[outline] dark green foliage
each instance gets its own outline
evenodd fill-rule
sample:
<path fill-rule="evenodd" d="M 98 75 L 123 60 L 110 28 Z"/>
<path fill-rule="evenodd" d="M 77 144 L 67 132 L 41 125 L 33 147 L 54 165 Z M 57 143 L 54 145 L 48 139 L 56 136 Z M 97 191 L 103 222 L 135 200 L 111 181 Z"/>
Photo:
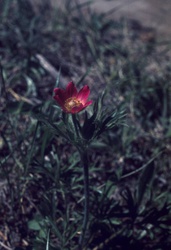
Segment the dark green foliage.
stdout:
<path fill-rule="evenodd" d="M 134 30 L 130 20 L 127 24 L 128 34 L 125 38 L 125 22 L 110 21 L 104 14 L 97 14 L 92 11 L 84 12 L 83 7 L 91 7 L 90 1 L 82 5 L 73 1 L 66 1 L 64 10 L 51 8 L 49 1 L 44 1 L 36 7 L 29 0 L 9 1 L 0 1 L 0 11 L 1 17 L 0 32 L 0 144 L 0 242 L 7 248 L 18 250 L 78 250 L 78 241 L 81 230 L 84 203 L 83 190 L 83 176 L 79 156 L 76 147 L 83 141 L 89 152 L 90 190 L 90 211 L 89 230 L 86 236 L 86 249 L 97 250 L 123 249 L 128 250 L 171 249 L 171 201 L 170 188 L 171 118 L 170 57 L 155 41 L 143 42 L 140 38 L 140 31 Z M 71 80 L 75 80 L 78 85 L 89 84 L 93 105 L 78 115 L 68 115 L 62 112 L 52 99 L 53 87 L 66 85 Z M 46 60 L 46 66 L 39 60 L 38 53 Z M 69 143 L 74 139 L 76 148 Z"/>

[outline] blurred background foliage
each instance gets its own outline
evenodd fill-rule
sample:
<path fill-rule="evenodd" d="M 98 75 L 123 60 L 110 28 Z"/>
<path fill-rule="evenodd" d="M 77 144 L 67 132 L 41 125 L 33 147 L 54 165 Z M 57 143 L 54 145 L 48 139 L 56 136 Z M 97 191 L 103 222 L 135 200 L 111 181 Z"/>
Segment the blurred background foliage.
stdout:
<path fill-rule="evenodd" d="M 1 249 L 27 250 L 52 249 L 77 249 L 83 214 L 83 177 L 78 154 L 75 148 L 59 135 L 53 133 L 48 128 L 46 124 L 36 120 L 34 115 L 41 110 L 49 119 L 60 120 L 60 109 L 54 108 L 52 97 L 57 77 L 59 77 L 59 84 L 63 88 L 71 79 L 79 85 L 89 84 L 91 91 L 91 98 L 95 101 L 105 88 L 106 92 L 103 105 L 104 110 L 122 109 L 126 110 L 127 116 L 125 120 L 125 125 L 120 125 L 105 133 L 91 143 L 89 148 L 90 168 L 90 220 L 85 249 L 126 249 L 171 249 L 171 206 L 170 185 L 171 181 L 170 172 L 171 162 L 170 158 L 171 148 L 171 77 L 170 50 L 169 45 L 156 41 L 155 30 L 144 27 L 135 21 L 124 20 L 116 21 L 108 19 L 104 14 L 95 13 L 92 9 L 89 1 L 83 5 L 73 1 L 66 1 L 63 9 L 52 7 L 49 1 L 43 1 L 34 4 L 28 0 L 2 0 L 0 4 L 1 21 L 0 26 L 0 115 L 1 119 L 0 132 L 0 243 Z M 92 112 L 90 107 L 88 114 Z"/>

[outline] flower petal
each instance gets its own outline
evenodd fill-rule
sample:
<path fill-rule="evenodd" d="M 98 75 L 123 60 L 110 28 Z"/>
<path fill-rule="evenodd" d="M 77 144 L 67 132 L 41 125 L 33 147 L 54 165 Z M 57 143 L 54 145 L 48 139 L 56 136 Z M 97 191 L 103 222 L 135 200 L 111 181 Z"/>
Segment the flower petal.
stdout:
<path fill-rule="evenodd" d="M 59 88 L 55 88 L 55 90 L 54 88 L 55 96 L 59 96 L 61 100 L 65 101 L 66 98 L 65 95 L 66 97 L 65 90 Z"/>
<path fill-rule="evenodd" d="M 69 97 L 73 97 L 77 95 L 77 90 L 73 82 L 69 82 L 67 86 L 65 91 L 66 99 L 71 98 Z"/>
<path fill-rule="evenodd" d="M 87 102 L 84 104 L 84 107 L 86 107 L 92 104 L 93 101 L 91 100 Z"/>
<path fill-rule="evenodd" d="M 79 92 L 77 95 L 77 97 L 83 104 L 84 105 L 90 93 L 90 90 L 88 86 L 86 84 Z"/>
<path fill-rule="evenodd" d="M 63 108 L 64 107 L 64 103 L 66 103 L 62 100 L 64 99 L 60 99 L 62 98 L 58 95 L 56 95 L 53 97 L 59 105 L 60 106 Z"/>
<path fill-rule="evenodd" d="M 75 107 L 74 106 L 70 112 L 73 114 L 77 113 L 83 110 L 84 109 L 84 105 L 80 104 L 80 106 Z"/>

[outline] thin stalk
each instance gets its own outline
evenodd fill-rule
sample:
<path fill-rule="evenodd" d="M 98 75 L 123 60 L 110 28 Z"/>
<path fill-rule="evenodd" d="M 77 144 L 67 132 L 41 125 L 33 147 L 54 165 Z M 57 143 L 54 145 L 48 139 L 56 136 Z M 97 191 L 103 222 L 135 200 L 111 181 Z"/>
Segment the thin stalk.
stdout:
<path fill-rule="evenodd" d="M 74 114 L 72 114 L 72 119 L 76 133 L 78 139 L 80 136 L 79 135 L 79 131 L 77 121 L 76 115 Z"/>
<path fill-rule="evenodd" d="M 84 216 L 83 221 L 82 232 L 79 239 L 79 250 L 81 250 L 83 246 L 85 235 L 87 230 L 87 226 L 89 218 L 89 173 L 88 158 L 88 154 L 86 150 L 85 151 L 81 151 L 80 154 L 82 164 L 83 168 L 84 180 L 84 198 L 85 196 L 84 205 Z"/>

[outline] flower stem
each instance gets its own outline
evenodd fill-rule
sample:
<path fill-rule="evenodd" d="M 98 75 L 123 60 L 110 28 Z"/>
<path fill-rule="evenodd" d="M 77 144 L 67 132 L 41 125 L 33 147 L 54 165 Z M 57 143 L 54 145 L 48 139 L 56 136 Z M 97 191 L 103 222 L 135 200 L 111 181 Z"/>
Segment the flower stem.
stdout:
<path fill-rule="evenodd" d="M 82 232 L 79 239 L 79 250 L 81 250 L 83 246 L 85 236 L 87 228 L 87 226 L 89 218 L 89 176 L 88 159 L 88 155 L 87 150 L 83 151 L 80 151 L 80 155 L 83 168 L 84 180 L 84 194 L 85 198 L 84 205 L 84 217 L 83 221 Z"/>

